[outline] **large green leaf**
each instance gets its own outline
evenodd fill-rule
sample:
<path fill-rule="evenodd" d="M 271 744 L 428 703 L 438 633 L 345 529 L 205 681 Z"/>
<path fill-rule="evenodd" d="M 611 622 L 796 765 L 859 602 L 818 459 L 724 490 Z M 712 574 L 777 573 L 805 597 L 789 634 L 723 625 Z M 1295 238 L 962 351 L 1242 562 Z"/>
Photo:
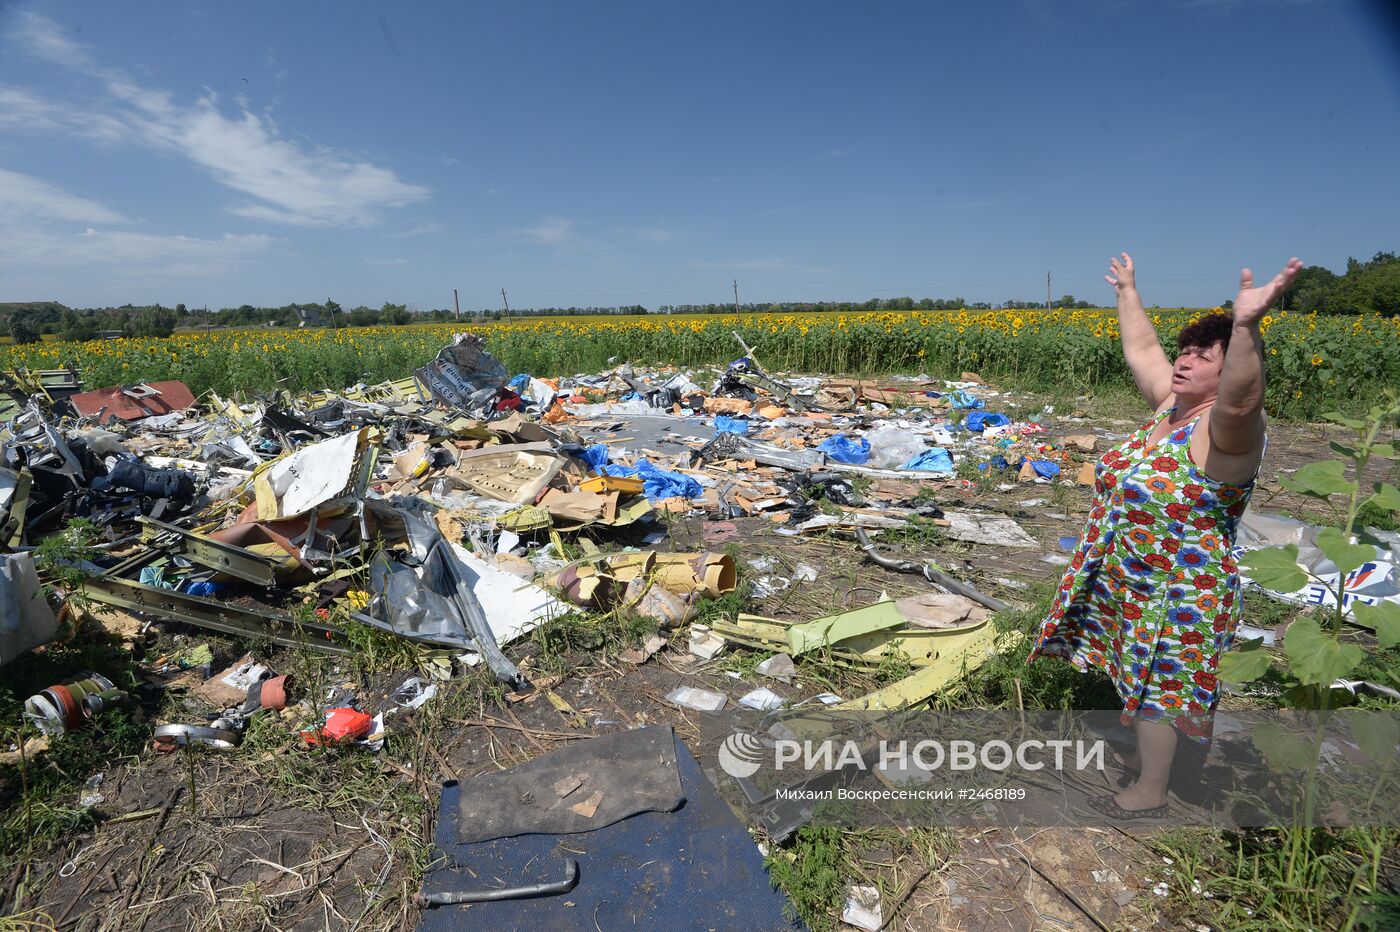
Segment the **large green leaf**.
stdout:
<path fill-rule="evenodd" d="M 1386 511 L 1400 511 L 1400 489 L 1388 483 L 1381 482 L 1374 485 L 1375 494 L 1368 502 Z"/>
<path fill-rule="evenodd" d="M 1277 723 L 1262 723 L 1255 729 L 1252 737 L 1255 747 L 1264 755 L 1270 766 L 1277 770 L 1304 772 L 1311 770 L 1316 762 L 1312 744 L 1303 737 L 1290 732 Z"/>
<path fill-rule="evenodd" d="M 1373 629 L 1376 633 L 1379 646 L 1384 649 L 1400 645 L 1400 604 L 1389 601 L 1382 601 L 1375 604 L 1369 604 L 1358 602 L 1353 603 L 1352 609 L 1358 624 Z"/>
<path fill-rule="evenodd" d="M 1281 477 L 1281 483 L 1290 490 L 1314 497 L 1323 498 L 1333 494 L 1349 494 L 1357 489 L 1357 484 L 1345 476 L 1346 464 L 1341 461 L 1332 460 L 1310 463 L 1300 468 L 1291 476 Z"/>
<path fill-rule="evenodd" d="M 1346 575 L 1376 557 L 1376 548 L 1368 544 L 1352 544 L 1347 537 L 1338 528 L 1326 527 L 1317 532 L 1315 542 L 1324 555 L 1336 565 L 1339 573 Z"/>
<path fill-rule="evenodd" d="M 1219 676 L 1230 684 L 1240 684 L 1256 679 L 1264 674 L 1271 665 L 1271 657 L 1262 648 L 1262 638 L 1247 642 L 1236 649 L 1223 654 L 1220 659 Z"/>
<path fill-rule="evenodd" d="M 1292 593 L 1308 583 L 1308 576 L 1297 563 L 1298 547 L 1292 543 L 1282 547 L 1269 547 L 1247 552 L 1240 561 L 1254 583 L 1269 589 L 1284 593 Z"/>
<path fill-rule="evenodd" d="M 1297 620 L 1289 628 L 1285 637 L 1285 650 L 1293 675 L 1305 685 L 1325 686 L 1353 671 L 1363 658 L 1362 648 L 1353 644 L 1343 644 L 1322 630 L 1315 618 L 1305 617 Z"/>
<path fill-rule="evenodd" d="M 1376 443 L 1371 446 L 1370 451 L 1371 455 L 1386 458 L 1392 458 L 1396 456 L 1396 451 L 1394 445 L 1390 443 Z"/>
<path fill-rule="evenodd" d="M 1350 723 L 1352 734 L 1358 745 L 1374 762 L 1391 767 L 1395 765 L 1397 746 L 1400 742 L 1400 722 L 1393 712 L 1383 711 L 1362 712 L 1356 711 L 1346 713 L 1346 720 Z"/>
<path fill-rule="evenodd" d="M 1321 415 L 1324 419 L 1337 423 L 1355 430 L 1361 430 L 1367 426 L 1363 421 L 1353 418 L 1345 416 L 1335 412 L 1328 412 Z"/>

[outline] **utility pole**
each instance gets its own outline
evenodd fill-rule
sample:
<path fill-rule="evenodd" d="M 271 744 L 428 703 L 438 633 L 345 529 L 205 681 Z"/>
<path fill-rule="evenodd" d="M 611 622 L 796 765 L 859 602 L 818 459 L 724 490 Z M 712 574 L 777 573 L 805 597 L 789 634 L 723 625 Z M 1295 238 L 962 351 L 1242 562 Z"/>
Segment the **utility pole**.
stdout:
<path fill-rule="evenodd" d="M 506 289 L 502 288 L 501 291 L 505 314 L 508 320 L 510 314 Z"/>
<path fill-rule="evenodd" d="M 737 286 L 737 279 L 733 279 L 732 281 L 735 299 L 734 301 L 735 311 L 736 316 L 739 312 L 739 302 Z"/>
<path fill-rule="evenodd" d="M 1046 308 L 1047 310 L 1051 309 L 1051 273 L 1047 272 L 1046 278 L 1047 288 L 1047 297 Z"/>
<path fill-rule="evenodd" d="M 206 336 L 209 336 L 211 329 L 211 323 L 209 311 L 207 304 L 205 304 L 204 309 L 206 320 Z"/>
<path fill-rule="evenodd" d="M 460 322 L 460 306 L 458 296 L 458 289 L 454 288 L 453 290 L 454 296 L 454 303 L 455 319 Z"/>

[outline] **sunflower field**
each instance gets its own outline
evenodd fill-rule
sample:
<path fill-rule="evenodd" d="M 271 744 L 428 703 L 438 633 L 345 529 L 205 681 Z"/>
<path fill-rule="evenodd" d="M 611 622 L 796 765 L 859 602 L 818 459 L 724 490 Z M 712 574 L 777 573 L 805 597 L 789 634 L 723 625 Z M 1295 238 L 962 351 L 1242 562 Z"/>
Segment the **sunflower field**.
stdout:
<path fill-rule="evenodd" d="M 551 376 L 597 371 L 622 362 L 688 367 L 729 362 L 743 353 L 731 334 L 738 333 L 770 371 L 857 375 L 920 373 L 949 378 L 968 370 L 1027 389 L 1056 387 L 1078 391 L 1131 382 L 1119 345 L 1116 311 L 1100 309 L 1051 309 L 797 314 L 536 318 L 498 322 L 335 329 L 268 329 L 178 333 L 168 338 L 128 338 L 80 343 L 57 342 L 0 347 L 0 370 L 79 366 L 89 387 L 161 379 L 182 379 L 197 394 L 210 388 L 222 394 L 286 387 L 293 390 L 331 388 L 402 377 L 431 358 L 457 331 L 477 332 L 512 371 Z M 1263 319 L 1270 413 L 1307 420 L 1326 410 L 1365 407 L 1380 389 L 1400 384 L 1400 317 L 1280 314 Z M 1178 329 L 1211 310 L 1150 311 L 1170 356 Z"/>

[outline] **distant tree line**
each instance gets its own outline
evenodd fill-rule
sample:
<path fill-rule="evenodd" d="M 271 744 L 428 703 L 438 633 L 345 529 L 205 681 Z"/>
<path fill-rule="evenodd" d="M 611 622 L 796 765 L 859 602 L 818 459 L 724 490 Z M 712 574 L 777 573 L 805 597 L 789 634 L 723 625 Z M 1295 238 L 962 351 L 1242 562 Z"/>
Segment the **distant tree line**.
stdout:
<path fill-rule="evenodd" d="M 50 334 L 64 340 L 89 340 L 107 336 L 164 337 L 179 329 L 251 327 L 356 327 L 454 321 L 456 314 L 451 310 L 410 311 L 405 304 L 384 303 L 378 310 L 361 305 L 347 310 L 329 297 L 325 302 L 266 307 L 247 305 L 215 310 L 189 309 L 183 302 L 170 309 L 159 304 L 76 309 L 54 302 L 0 303 L 5 329 L 16 343 L 33 343 Z M 1365 262 L 1350 257 L 1341 275 L 1321 266 L 1307 266 L 1281 298 L 1281 309 L 1299 312 L 1400 315 L 1400 254 L 1381 251 Z M 1010 299 L 1001 303 L 967 302 L 963 297 L 917 299 L 906 297 L 873 298 L 863 302 L 818 301 L 660 305 L 654 313 L 674 314 L 781 313 L 793 314 L 889 311 L 978 309 L 1029 309 L 1043 307 L 1041 302 Z M 462 319 L 500 319 L 504 317 L 643 315 L 653 312 L 643 305 L 546 307 L 523 309 L 479 309 L 462 312 Z M 1085 308 L 1100 306 L 1065 294 L 1053 305 L 1057 307 Z"/>
<path fill-rule="evenodd" d="M 1400 314 L 1400 256 L 1392 252 L 1378 252 L 1367 262 L 1349 257 L 1345 273 L 1339 276 L 1323 266 L 1306 266 L 1282 297 L 1283 309 L 1292 311 L 1349 314 L 1376 312 L 1390 316 Z"/>

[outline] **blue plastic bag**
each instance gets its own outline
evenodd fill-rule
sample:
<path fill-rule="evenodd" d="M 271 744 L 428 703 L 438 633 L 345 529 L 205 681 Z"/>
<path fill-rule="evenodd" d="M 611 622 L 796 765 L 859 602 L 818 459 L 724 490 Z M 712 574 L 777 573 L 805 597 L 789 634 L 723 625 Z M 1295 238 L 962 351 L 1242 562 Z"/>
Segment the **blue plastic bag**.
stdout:
<path fill-rule="evenodd" d="M 1060 467 L 1056 464 L 1050 461 L 1038 461 L 1030 460 L 1031 466 L 1039 477 L 1054 479 L 1060 475 Z"/>
<path fill-rule="evenodd" d="M 1003 455 L 998 454 L 992 457 L 989 461 L 979 464 L 979 470 L 986 470 L 990 467 L 1000 470 L 1008 470 L 1013 468 Z"/>
<path fill-rule="evenodd" d="M 984 401 L 976 397 L 965 391 L 957 390 L 948 395 L 949 400 L 953 407 L 965 409 L 980 409 L 985 407 Z"/>
<path fill-rule="evenodd" d="M 818 448 L 831 459 L 837 462 L 856 465 L 863 465 L 870 459 L 870 445 L 868 440 L 863 437 L 854 442 L 843 433 L 838 433 L 819 444 Z"/>
<path fill-rule="evenodd" d="M 919 454 L 904 464 L 903 469 L 948 473 L 954 472 L 954 465 L 950 452 L 942 448 L 931 448 Z"/>
<path fill-rule="evenodd" d="M 999 413 L 991 413 L 974 410 L 969 413 L 965 421 L 965 426 L 970 430 L 976 432 L 982 432 L 985 428 L 1001 426 L 1011 422 L 1007 415 Z"/>
<path fill-rule="evenodd" d="M 529 384 L 531 377 L 528 373 L 520 373 L 510 380 L 507 386 L 518 394 L 523 394 Z"/>
<path fill-rule="evenodd" d="M 610 456 L 606 445 L 599 443 L 584 450 L 581 457 L 591 470 L 600 473 L 609 462 Z"/>
<path fill-rule="evenodd" d="M 642 458 L 635 467 L 612 464 L 605 465 L 599 470 L 602 474 L 621 477 L 640 477 L 643 481 L 643 492 L 647 499 L 653 501 L 673 497 L 692 499 L 703 495 L 703 487 L 692 477 L 662 469 Z"/>
<path fill-rule="evenodd" d="M 643 491 L 648 500 L 653 501 L 674 497 L 680 497 L 688 500 L 701 496 L 704 488 L 692 477 L 662 469 L 644 459 L 638 463 L 635 474 L 643 479 Z"/>
<path fill-rule="evenodd" d="M 749 421 L 737 419 L 724 415 L 720 415 L 715 418 L 714 423 L 716 434 L 725 433 L 731 433 L 741 435 L 746 435 L 749 428 Z"/>

